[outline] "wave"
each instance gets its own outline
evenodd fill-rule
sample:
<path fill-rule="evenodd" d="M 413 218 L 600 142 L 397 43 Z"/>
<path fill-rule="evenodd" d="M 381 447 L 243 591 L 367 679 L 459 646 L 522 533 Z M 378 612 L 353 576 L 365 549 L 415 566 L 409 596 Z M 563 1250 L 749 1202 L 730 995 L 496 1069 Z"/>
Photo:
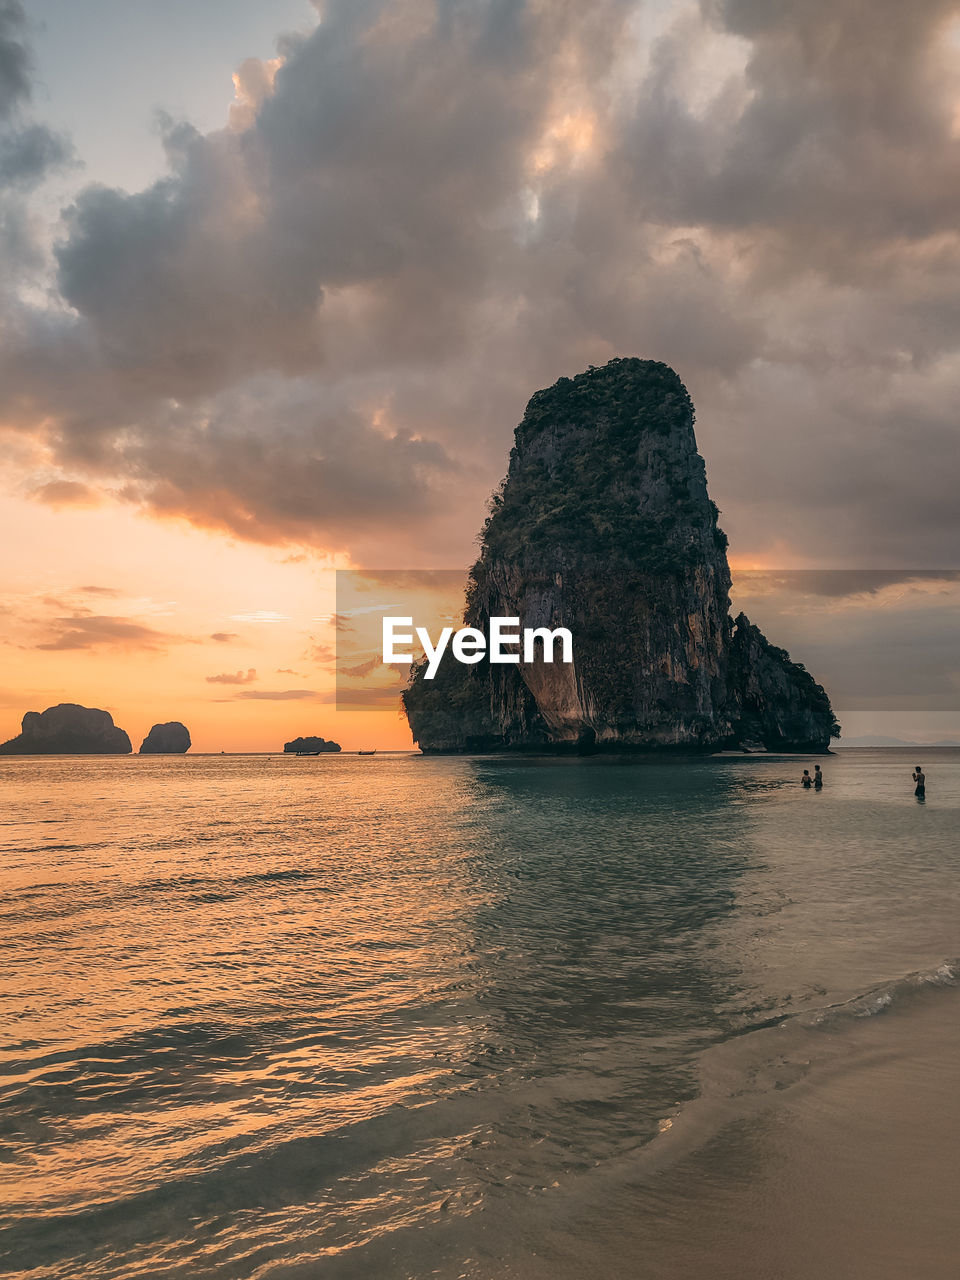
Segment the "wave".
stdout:
<path fill-rule="evenodd" d="M 845 1001 L 828 1005 L 815 1011 L 792 1015 L 803 1025 L 813 1027 L 834 1028 L 841 1027 L 846 1020 L 857 1020 L 878 1015 L 896 1006 L 902 1006 L 939 988 L 955 987 L 960 977 L 960 959 L 949 959 L 934 968 L 910 973 L 904 976 L 878 985 Z"/>
<path fill-rule="evenodd" d="M 706 1144 L 725 1127 L 778 1104 L 786 1091 L 812 1086 L 836 1072 L 855 1070 L 878 1050 L 875 1036 L 859 1055 L 853 1040 L 865 1021 L 884 1015 L 895 1018 L 951 995 L 955 999 L 960 981 L 960 959 L 947 959 L 935 966 L 887 980 L 843 1000 L 778 1016 L 741 1028 L 724 1040 L 704 1050 L 700 1058 L 698 1095 L 661 1119 L 657 1136 L 637 1153 L 637 1173 L 649 1169 L 657 1171 Z M 884 1048 L 888 1054 L 907 1053 L 914 1040 L 892 1035 Z"/>
<path fill-rule="evenodd" d="M 52 1126 L 139 1101 L 229 1102 L 233 1087 L 259 1095 L 257 1122 L 246 1131 L 175 1132 L 165 1159 L 105 1183 L 93 1199 L 25 1205 L 3 1241 L 10 1255 L 32 1259 L 33 1273 L 51 1280 L 77 1274 L 76 1238 L 88 1241 L 88 1274 L 115 1280 L 120 1276 L 211 1277 L 189 1239 L 169 1230 L 170 1220 L 201 1220 L 210 1249 L 248 1249 L 282 1264 L 283 1252 L 275 1242 L 277 1224 L 326 1275 L 395 1274 L 370 1262 L 381 1248 L 391 1255 L 405 1238 L 413 1250 L 426 1247 L 426 1228 L 458 1231 L 482 1209 L 475 1231 L 498 1224 L 508 1236 L 518 1214 L 526 1231 L 563 1234 L 571 1221 L 594 1218 L 647 1180 L 700 1151 L 725 1128 L 757 1115 L 835 1071 L 854 1069 L 876 1051 L 877 1040 L 888 1041 L 892 1052 L 907 1052 L 916 1032 L 911 1010 L 957 996 L 960 960 L 952 960 L 881 983 L 844 998 L 749 1024 L 701 1052 L 698 1095 L 662 1117 L 656 1136 L 635 1116 L 637 1146 L 584 1167 L 565 1150 L 550 1161 L 556 1181 L 496 1157 L 496 1143 L 506 1134 L 501 1088 L 457 1087 L 436 1063 L 430 1085 L 418 1074 L 383 1107 L 380 1087 L 350 1100 L 354 1079 L 339 1077 L 340 1090 L 297 1099 L 277 1062 L 329 1044 L 343 1028 L 268 1026 L 274 1058 L 264 1057 L 264 1027 L 235 1028 L 231 1041 L 216 1024 L 188 1020 L 73 1051 L 73 1062 L 47 1052 L 18 1065 L 34 1068 L 28 1086 L 35 1120 Z M 546 1086 L 557 1099 L 557 1080 L 511 1079 L 508 1088 L 512 1120 L 531 1151 L 554 1140 L 544 1116 Z M 381 1083 L 413 1070 L 395 1041 L 381 1063 Z M 902 1013 L 907 1034 L 886 1036 L 880 1016 L 896 1021 Z M 189 1077 L 197 1061 L 212 1069 L 217 1085 Z M 138 1235 L 118 1251 L 114 1242 L 133 1221 Z M 576 1082 L 571 1098 L 582 1099 L 582 1082 Z"/>

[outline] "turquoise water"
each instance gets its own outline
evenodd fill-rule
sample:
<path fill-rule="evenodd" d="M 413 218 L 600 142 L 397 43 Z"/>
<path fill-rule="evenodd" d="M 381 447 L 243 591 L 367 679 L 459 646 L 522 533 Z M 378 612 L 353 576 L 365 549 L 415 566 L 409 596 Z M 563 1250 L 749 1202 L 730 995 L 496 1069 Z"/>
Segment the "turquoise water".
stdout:
<path fill-rule="evenodd" d="M 723 1046 L 762 1044 L 771 1027 L 836 1027 L 954 981 L 960 949 L 957 903 L 960 751 L 924 749 L 927 803 L 913 799 L 913 753 L 852 749 L 824 760 L 825 791 L 804 793 L 796 782 L 808 759 L 746 756 L 672 762 L 339 756 L 301 759 L 275 756 L 0 760 L 2 1051 L 0 1062 L 4 1266 L 15 1276 L 52 1277 L 375 1277 L 523 1275 L 525 1260 L 559 1252 L 599 1178 L 624 1188 L 666 1132 L 703 1098 L 704 1063 Z M 744 1051 L 735 1067 L 756 1081 L 758 1064 Z"/>

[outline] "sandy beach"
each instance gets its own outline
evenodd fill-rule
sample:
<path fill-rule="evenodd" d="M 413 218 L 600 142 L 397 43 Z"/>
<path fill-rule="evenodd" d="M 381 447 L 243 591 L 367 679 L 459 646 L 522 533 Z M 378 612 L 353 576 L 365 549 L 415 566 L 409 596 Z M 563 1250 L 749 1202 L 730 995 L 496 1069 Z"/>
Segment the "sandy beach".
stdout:
<path fill-rule="evenodd" d="M 683 1280 L 696 1276 L 729 1280 L 954 1280 L 960 1259 L 960 1216 L 956 1205 L 960 1172 L 960 1102 L 957 1085 L 960 1056 L 960 992 L 950 986 L 925 993 L 908 1008 L 883 1012 L 823 1034 L 821 1062 L 804 1058 L 800 1037 L 791 1037 L 783 1055 L 765 1059 L 760 1088 L 744 1054 L 740 1060 L 742 1091 L 737 1097 L 698 1099 L 664 1136 L 660 1151 L 644 1151 L 644 1175 L 611 1192 L 607 1211 L 591 1196 L 591 1212 L 568 1224 L 547 1254 L 521 1265 L 506 1264 L 500 1275 L 533 1279 L 584 1276 L 593 1270 L 618 1280 Z M 732 1082 L 729 1046 L 722 1046 L 724 1087 Z M 771 1048 L 780 1031 L 762 1032 Z M 807 1033 L 806 1049 L 818 1048 Z"/>

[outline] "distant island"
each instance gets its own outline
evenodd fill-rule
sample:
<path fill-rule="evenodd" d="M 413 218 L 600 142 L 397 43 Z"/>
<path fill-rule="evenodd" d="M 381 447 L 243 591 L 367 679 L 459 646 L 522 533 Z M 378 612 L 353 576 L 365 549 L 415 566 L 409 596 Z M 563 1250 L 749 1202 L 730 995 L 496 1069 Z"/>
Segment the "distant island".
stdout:
<path fill-rule="evenodd" d="M 318 736 L 306 736 L 297 738 L 284 744 L 283 753 L 304 754 L 336 753 L 341 751 L 341 745 L 335 742 Z"/>
<path fill-rule="evenodd" d="M 434 679 L 425 680 L 425 662 L 416 667 L 401 699 L 415 740 L 425 753 L 522 751 L 755 750 L 826 752 L 839 731 L 827 693 L 802 666 L 768 641 L 743 613 L 731 620 L 726 537 L 718 525 L 718 509 L 708 496 L 704 462 L 697 451 L 692 401 L 676 372 L 660 362 L 631 358 L 613 360 L 534 394 L 516 432 L 507 477 L 494 497 L 481 537 L 481 554 L 469 573 L 464 622 L 486 634 L 490 617 L 518 617 L 524 627 L 569 628 L 574 640 L 574 662 L 466 666 L 445 656 Z"/>
<path fill-rule="evenodd" d="M 104 710 L 89 708 L 76 704 L 65 703 L 47 709 L 41 713 L 27 711 L 22 720 L 22 730 L 20 735 L 0 745 L 0 755 L 66 754 L 89 755 L 114 755 L 132 753 L 132 746 L 128 734 L 114 724 L 112 716 Z"/>
<path fill-rule="evenodd" d="M 182 754 L 187 752 L 192 745 L 189 731 L 182 722 L 174 721 L 153 725 L 140 748 L 140 754 Z"/>

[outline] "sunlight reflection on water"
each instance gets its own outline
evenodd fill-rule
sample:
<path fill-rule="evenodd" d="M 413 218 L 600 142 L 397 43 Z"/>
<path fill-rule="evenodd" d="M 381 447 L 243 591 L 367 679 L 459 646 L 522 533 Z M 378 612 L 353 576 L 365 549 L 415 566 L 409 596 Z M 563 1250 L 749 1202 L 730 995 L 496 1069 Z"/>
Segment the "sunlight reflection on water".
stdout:
<path fill-rule="evenodd" d="M 3 1023 L 0 1093 L 8 1262 L 14 1274 L 49 1277 L 280 1275 L 280 1266 L 338 1260 L 363 1275 L 366 1243 L 414 1230 L 443 1230 L 495 1203 L 509 1208 L 645 1146 L 696 1088 L 698 1054 L 743 1028 L 936 962 L 957 949 L 952 894 L 959 862 L 953 834 L 960 801 L 960 752 L 928 752 L 928 806 L 919 811 L 906 784 L 912 757 L 861 751 L 828 759 L 826 792 L 812 797 L 795 785 L 802 761 L 751 757 L 680 762 L 319 757 L 217 757 L 0 760 L 5 800 L 0 832 Z"/>

